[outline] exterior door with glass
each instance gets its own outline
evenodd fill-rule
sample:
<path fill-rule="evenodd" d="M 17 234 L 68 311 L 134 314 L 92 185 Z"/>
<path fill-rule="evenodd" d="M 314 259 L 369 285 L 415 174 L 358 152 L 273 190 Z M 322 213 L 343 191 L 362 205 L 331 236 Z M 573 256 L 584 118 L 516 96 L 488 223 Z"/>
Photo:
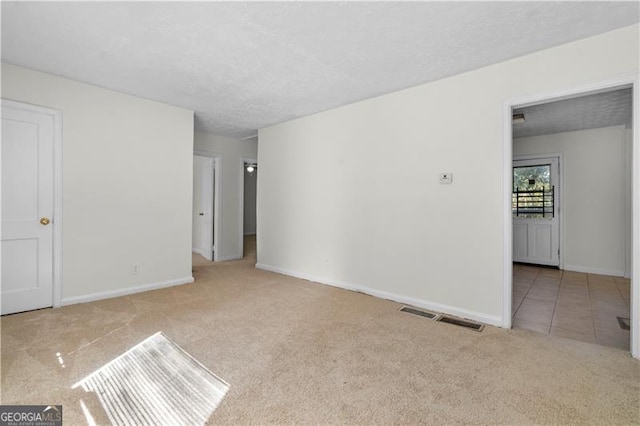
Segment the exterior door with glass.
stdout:
<path fill-rule="evenodd" d="M 523 159 L 513 160 L 513 186 L 512 203 L 513 225 L 513 261 L 540 265 L 559 266 L 559 188 L 559 160 L 557 156 L 547 158 Z"/>

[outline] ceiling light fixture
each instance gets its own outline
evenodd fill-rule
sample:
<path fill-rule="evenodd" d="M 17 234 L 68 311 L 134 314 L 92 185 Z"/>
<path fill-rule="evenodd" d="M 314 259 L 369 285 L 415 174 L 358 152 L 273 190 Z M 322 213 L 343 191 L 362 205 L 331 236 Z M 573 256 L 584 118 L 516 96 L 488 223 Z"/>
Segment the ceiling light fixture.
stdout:
<path fill-rule="evenodd" d="M 512 122 L 513 124 L 526 122 L 525 121 L 525 117 L 524 113 L 516 113 L 518 114 L 513 114 L 512 118 Z"/>

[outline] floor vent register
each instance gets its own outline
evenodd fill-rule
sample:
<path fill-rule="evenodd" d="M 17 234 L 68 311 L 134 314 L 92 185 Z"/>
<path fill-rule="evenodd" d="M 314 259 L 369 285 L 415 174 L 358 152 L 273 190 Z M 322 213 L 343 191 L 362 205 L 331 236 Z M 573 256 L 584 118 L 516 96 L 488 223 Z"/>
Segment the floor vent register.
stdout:
<path fill-rule="evenodd" d="M 458 326 L 463 327 L 474 331 L 481 332 L 485 326 L 483 324 L 472 321 L 466 319 L 458 318 L 441 314 L 438 314 L 419 310 L 411 307 L 403 306 L 399 311 L 415 315 L 421 316 L 432 320 L 437 322 L 441 322 Z"/>

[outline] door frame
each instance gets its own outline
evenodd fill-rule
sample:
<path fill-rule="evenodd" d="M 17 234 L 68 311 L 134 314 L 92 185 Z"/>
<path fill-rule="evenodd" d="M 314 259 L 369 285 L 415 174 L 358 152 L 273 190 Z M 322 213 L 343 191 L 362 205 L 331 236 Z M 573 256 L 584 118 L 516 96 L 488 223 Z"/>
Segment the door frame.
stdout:
<path fill-rule="evenodd" d="M 2 98 L 0 101 L 1 105 L 16 109 L 48 115 L 52 117 L 53 121 L 53 212 L 52 228 L 53 238 L 52 248 L 53 254 L 52 301 L 53 308 L 62 307 L 63 279 L 63 177 L 62 167 L 63 163 L 63 132 L 62 111 L 50 108 Z"/>
<path fill-rule="evenodd" d="M 212 227 L 214 236 L 213 241 L 213 261 L 216 262 L 220 260 L 221 244 L 220 232 L 222 228 L 221 223 L 222 217 L 221 213 L 222 187 L 222 154 L 194 149 L 193 156 L 199 156 L 211 158 L 213 159 L 214 174 L 214 188 L 213 211 L 213 225 Z"/>
<path fill-rule="evenodd" d="M 640 74 L 636 72 L 575 86 L 567 87 L 503 100 L 502 106 L 503 184 L 503 291 L 502 300 L 503 310 L 502 327 L 510 329 L 512 325 L 512 222 L 511 202 L 512 186 L 511 170 L 512 166 L 512 112 L 514 108 L 536 105 L 583 95 L 610 91 L 617 88 L 631 87 L 633 92 L 632 109 L 632 175 L 631 179 L 632 193 L 632 229 L 631 254 L 632 266 L 631 277 L 630 332 L 630 353 L 635 358 L 640 358 L 640 110 Z"/>
<path fill-rule="evenodd" d="M 257 159 L 241 157 L 240 160 L 240 181 L 239 212 L 240 219 L 239 224 L 239 246 L 240 250 L 239 257 L 240 259 L 244 258 L 244 203 L 245 181 L 244 177 L 245 169 L 245 163 L 255 163 L 257 166 L 258 162 Z M 256 225 L 256 236 L 257 234 L 257 223 Z"/>
<path fill-rule="evenodd" d="M 514 161 L 532 160 L 555 159 L 557 160 L 557 191 L 554 191 L 554 201 L 558 223 L 558 233 L 559 263 L 558 267 L 564 270 L 564 248 L 565 244 L 564 221 L 563 196 L 564 192 L 563 167 L 563 155 L 560 153 L 551 153 L 549 154 L 534 154 L 514 156 L 512 159 L 512 166 Z"/>

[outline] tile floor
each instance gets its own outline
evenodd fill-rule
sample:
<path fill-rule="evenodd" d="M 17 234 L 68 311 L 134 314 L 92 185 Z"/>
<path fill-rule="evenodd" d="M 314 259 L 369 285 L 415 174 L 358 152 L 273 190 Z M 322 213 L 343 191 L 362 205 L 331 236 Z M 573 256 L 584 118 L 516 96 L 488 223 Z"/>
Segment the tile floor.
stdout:
<path fill-rule="evenodd" d="M 629 318 L 630 306 L 630 280 L 618 277 L 581 273 L 514 263 L 513 270 L 513 294 L 512 307 L 514 328 L 523 328 L 542 333 L 618 348 L 629 351 L 630 345 L 630 332 L 621 328 L 617 320 L 617 316 Z"/>

